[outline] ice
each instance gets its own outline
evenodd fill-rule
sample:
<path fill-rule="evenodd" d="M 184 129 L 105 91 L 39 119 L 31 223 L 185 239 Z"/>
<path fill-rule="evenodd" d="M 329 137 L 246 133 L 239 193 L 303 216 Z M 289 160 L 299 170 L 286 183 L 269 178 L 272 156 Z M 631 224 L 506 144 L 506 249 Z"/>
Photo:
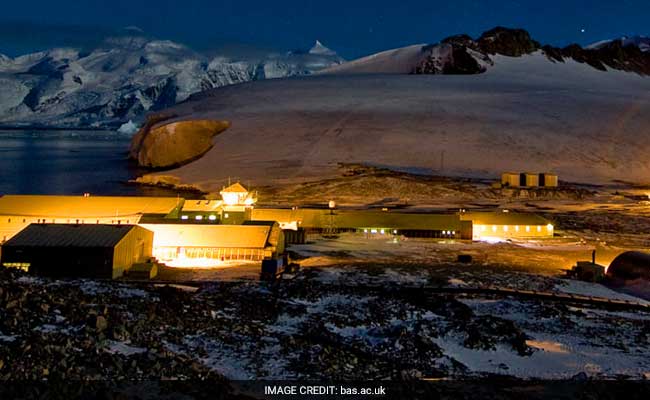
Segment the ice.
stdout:
<path fill-rule="evenodd" d="M 129 120 L 129 121 L 121 125 L 118 129 L 118 133 L 127 135 L 131 135 L 136 133 L 139 128 L 138 127 L 132 120 Z"/>
<path fill-rule="evenodd" d="M 566 293 L 587 296 L 599 297 L 618 300 L 629 301 L 642 304 L 650 305 L 650 302 L 639 298 L 612 290 L 600 284 L 580 281 L 576 280 L 562 280 L 555 287 L 555 289 L 561 292 Z"/>

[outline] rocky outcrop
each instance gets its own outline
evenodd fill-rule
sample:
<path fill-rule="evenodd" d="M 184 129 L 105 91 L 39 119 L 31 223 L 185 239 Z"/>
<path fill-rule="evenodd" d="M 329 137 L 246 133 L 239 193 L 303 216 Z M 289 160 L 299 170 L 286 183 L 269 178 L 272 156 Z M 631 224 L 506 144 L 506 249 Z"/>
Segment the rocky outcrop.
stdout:
<path fill-rule="evenodd" d="M 457 75 L 478 74 L 486 71 L 486 64 L 491 64 L 489 57 L 477 53 L 466 46 L 448 43 L 439 45 L 425 47 L 423 51 L 429 53 L 424 60 L 417 65 L 413 71 L 413 74 L 452 74 Z"/>
<path fill-rule="evenodd" d="M 136 133 L 132 139 L 130 150 L 130 158 L 137 161 L 138 165 L 149 168 L 169 168 L 183 165 L 200 157 L 212 148 L 212 138 L 227 129 L 230 125 L 229 121 L 210 120 L 204 119 L 198 120 L 175 121 L 168 123 L 164 123 L 175 116 L 168 114 L 155 114 L 148 117 L 146 125 Z"/>
<path fill-rule="evenodd" d="M 573 44 L 561 49 L 545 46 L 543 49 L 549 58 L 556 61 L 563 61 L 569 58 L 581 63 L 585 63 L 599 70 L 605 71 L 609 68 L 612 69 L 633 72 L 643 75 L 650 75 L 650 53 L 644 51 L 639 47 L 635 45 L 625 45 L 622 40 L 616 40 L 602 45 L 597 48 L 583 48 L 577 44 Z"/>
<path fill-rule="evenodd" d="M 498 54 L 513 57 L 517 57 L 535 52 L 541 47 L 540 43 L 533 40 L 528 32 L 522 29 L 513 29 L 501 27 L 497 27 L 493 29 L 485 32 L 477 40 L 478 49 L 483 52 L 489 54 Z"/>

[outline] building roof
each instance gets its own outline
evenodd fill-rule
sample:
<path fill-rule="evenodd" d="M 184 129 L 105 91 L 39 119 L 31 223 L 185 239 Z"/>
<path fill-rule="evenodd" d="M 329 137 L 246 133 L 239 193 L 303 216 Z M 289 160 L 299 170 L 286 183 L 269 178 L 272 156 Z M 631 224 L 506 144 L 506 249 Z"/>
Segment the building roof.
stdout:
<path fill-rule="evenodd" d="M 162 214 L 166 215 L 172 212 L 178 205 L 182 203 L 182 199 L 171 197 L 140 197 L 78 196 L 52 196 L 30 195 L 5 195 L 0 198 L 0 215 L 17 216 L 73 219 L 78 218 L 124 218 L 146 214 Z"/>
<path fill-rule="evenodd" d="M 310 228 L 325 228 L 329 227 L 344 228 L 386 228 L 406 230 L 435 230 L 460 229 L 460 220 L 457 214 L 421 214 L 377 211 L 359 210 L 334 210 L 336 211 L 313 209 L 261 209 L 257 208 L 252 210 L 252 219 L 257 220 L 271 220 L 281 222 L 299 221 L 301 227 Z"/>
<path fill-rule="evenodd" d="M 220 192 L 222 193 L 248 193 L 248 190 L 242 185 L 238 182 L 235 183 L 225 188 Z"/>
<path fill-rule="evenodd" d="M 207 225 L 185 224 L 141 224 L 141 226 L 154 232 L 154 247 L 202 247 L 225 248 L 258 248 L 262 249 L 266 247 L 269 239 L 269 235 L 272 228 L 268 226 L 244 225 Z"/>
<path fill-rule="evenodd" d="M 27 247 L 89 247 L 108 248 L 113 247 L 119 243 L 132 229 L 141 229 L 135 225 L 119 225 L 85 224 L 76 225 L 68 224 L 31 224 L 25 228 L 5 243 L 2 247 L 10 247 L 14 246 Z"/>
<path fill-rule="evenodd" d="M 182 211 L 187 212 L 214 212 L 219 211 L 223 204 L 223 200 L 216 200 L 185 200 L 183 204 Z"/>
<path fill-rule="evenodd" d="M 490 212 L 468 212 L 461 214 L 461 220 L 471 220 L 474 225 L 546 225 L 550 223 L 550 221 L 536 214 L 532 213 L 509 212 L 497 211 Z"/>

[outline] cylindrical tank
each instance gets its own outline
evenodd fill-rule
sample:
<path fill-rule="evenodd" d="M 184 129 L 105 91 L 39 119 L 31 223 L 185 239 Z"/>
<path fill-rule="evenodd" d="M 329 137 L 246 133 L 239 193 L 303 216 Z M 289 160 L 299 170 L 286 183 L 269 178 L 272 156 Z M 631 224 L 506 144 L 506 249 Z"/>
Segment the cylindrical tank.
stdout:
<path fill-rule="evenodd" d="M 607 271 L 607 275 L 617 279 L 631 280 L 641 278 L 650 280 L 650 254 L 636 251 L 629 251 L 620 254 L 612 261 Z"/>

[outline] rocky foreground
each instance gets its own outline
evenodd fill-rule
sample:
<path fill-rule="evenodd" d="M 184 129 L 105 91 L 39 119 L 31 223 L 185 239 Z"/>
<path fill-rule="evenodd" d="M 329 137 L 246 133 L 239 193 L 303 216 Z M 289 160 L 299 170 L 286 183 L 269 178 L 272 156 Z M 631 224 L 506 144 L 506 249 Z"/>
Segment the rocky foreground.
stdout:
<path fill-rule="evenodd" d="M 384 267 L 364 266 L 305 270 L 294 279 L 273 286 L 254 282 L 205 283 L 200 288 L 165 284 L 140 285 L 112 282 L 78 281 L 52 281 L 34 278 L 13 270 L 0 269 L 0 377 L 4 380 L 47 380 L 53 383 L 68 380 L 209 380 L 215 382 L 252 379 L 404 380 L 503 377 L 556 379 L 621 378 L 646 379 L 650 368 L 650 315 L 640 311 L 615 311 L 543 301 L 482 297 L 458 297 L 408 289 L 420 285 L 464 285 L 471 277 L 473 284 L 498 284 L 511 287 L 555 291 L 557 279 L 512 272 L 459 273 L 457 266 Z"/>

